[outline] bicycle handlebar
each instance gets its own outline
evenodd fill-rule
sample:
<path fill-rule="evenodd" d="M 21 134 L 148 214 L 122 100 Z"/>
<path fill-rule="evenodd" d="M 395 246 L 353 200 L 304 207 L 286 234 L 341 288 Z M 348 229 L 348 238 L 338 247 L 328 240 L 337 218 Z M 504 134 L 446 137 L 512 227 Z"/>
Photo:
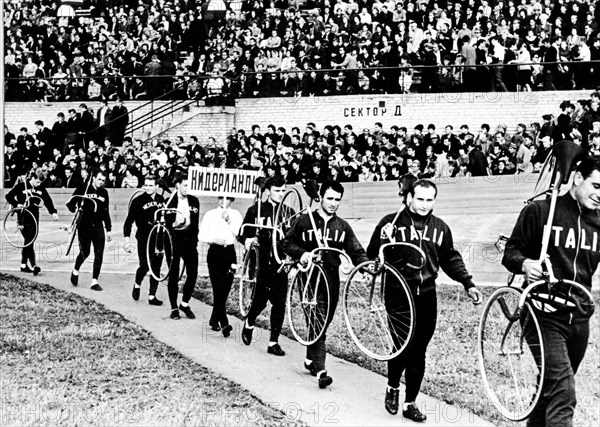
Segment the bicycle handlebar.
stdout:
<path fill-rule="evenodd" d="M 94 212 L 98 211 L 97 210 L 97 202 L 89 197 L 85 195 L 72 195 L 67 202 L 67 206 L 73 199 L 82 199 L 82 204 L 83 202 L 83 201 L 88 200 L 92 202 L 94 206 Z M 82 206 L 81 205 L 77 207 L 79 208 Z"/>
<path fill-rule="evenodd" d="M 569 280 L 563 280 L 552 282 L 548 280 L 539 280 L 527 286 L 523 291 L 520 298 L 518 307 L 520 312 L 524 306 L 527 298 L 533 289 L 541 285 L 547 285 L 550 293 L 554 285 L 562 284 L 574 287 L 582 291 L 591 302 L 589 310 L 586 310 L 581 304 L 577 297 L 568 299 L 573 303 L 575 311 L 585 318 L 589 318 L 593 315 L 595 308 L 593 296 L 589 290 L 580 283 Z M 572 309 L 561 302 L 553 300 L 553 305 L 562 305 L 566 308 Z"/>
<path fill-rule="evenodd" d="M 264 229 L 275 230 L 275 228 L 276 227 L 263 225 L 246 223 L 240 227 L 240 231 L 239 233 L 240 235 L 243 234 L 245 227 L 260 229 Z"/>
<path fill-rule="evenodd" d="M 157 209 L 154 214 L 154 222 L 157 222 L 158 220 L 158 214 L 162 213 L 173 212 L 182 215 L 184 214 L 179 210 L 175 208 L 159 208 L 161 209 Z"/>
<path fill-rule="evenodd" d="M 326 247 L 319 247 L 310 251 L 311 256 L 309 262 L 304 267 L 299 261 L 296 261 L 296 265 L 299 270 L 303 272 L 308 271 L 314 261 L 313 260 L 318 257 L 318 252 L 330 251 L 335 252 L 341 255 L 345 258 L 347 262 L 352 263 L 351 259 L 346 253 L 341 250 L 336 248 Z"/>

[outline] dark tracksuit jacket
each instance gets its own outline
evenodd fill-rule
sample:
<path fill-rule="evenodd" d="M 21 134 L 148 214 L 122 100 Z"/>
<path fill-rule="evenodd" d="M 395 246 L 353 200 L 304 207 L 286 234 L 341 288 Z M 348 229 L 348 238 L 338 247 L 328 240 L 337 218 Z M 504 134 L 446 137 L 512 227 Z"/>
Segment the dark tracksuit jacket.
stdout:
<path fill-rule="evenodd" d="M 410 249 L 392 249 L 385 253 L 385 260 L 399 270 L 406 280 L 413 294 L 417 295 L 434 291 L 440 267 L 452 279 L 461 283 L 466 290 L 474 286 L 472 276 L 468 273 L 461 254 L 454 247 L 451 230 L 445 222 L 431 213 L 425 217 L 421 217 L 404 208 L 393 226 L 396 242 L 407 242 L 421 248 L 425 255 L 425 264 L 421 270 L 410 269 L 403 266 L 403 262 L 399 262 L 400 254 L 396 251 L 414 251 Z M 380 246 L 388 240 L 381 240 L 381 229 L 388 223 L 392 222 L 396 214 L 394 213 L 386 216 L 380 221 L 374 231 L 367 249 L 368 257 L 373 259 L 378 255 Z M 412 264 L 419 263 L 416 254 L 409 253 L 405 255 L 414 260 Z M 401 259 L 407 259 L 403 255 Z"/>
<path fill-rule="evenodd" d="M 148 236 L 153 226 L 154 220 L 154 215 L 157 210 L 163 207 L 164 203 L 164 198 L 156 193 L 153 197 L 144 192 L 135 198 L 132 202 L 123 226 L 123 231 L 124 237 L 130 237 L 132 226 L 134 222 L 137 228 L 135 236 L 137 241 L 137 248 L 140 265 L 136 273 L 135 283 L 140 284 L 149 269 L 146 254 Z M 156 291 L 157 282 L 152 276 L 150 279 L 150 294 L 154 295 Z M 160 260 L 156 260 L 158 266 Z"/>
<path fill-rule="evenodd" d="M 577 401 L 574 380 L 574 376 L 585 354 L 589 337 L 589 321 L 576 312 L 572 313 L 550 313 L 535 310 L 542 330 L 542 337 L 546 350 L 546 373 L 540 403 L 529 417 L 528 425 L 565 426 L 573 426 L 573 415 Z M 592 277 L 600 262 L 600 210 L 591 211 L 580 207 L 576 200 L 568 193 L 558 198 L 549 242 L 548 253 L 555 276 L 559 279 L 576 281 L 591 290 Z M 506 245 L 502 263 L 512 273 L 523 273 L 522 268 L 523 261 L 527 258 L 537 260 L 540 256 L 543 231 L 549 215 L 550 200 L 534 201 L 523 209 Z"/>

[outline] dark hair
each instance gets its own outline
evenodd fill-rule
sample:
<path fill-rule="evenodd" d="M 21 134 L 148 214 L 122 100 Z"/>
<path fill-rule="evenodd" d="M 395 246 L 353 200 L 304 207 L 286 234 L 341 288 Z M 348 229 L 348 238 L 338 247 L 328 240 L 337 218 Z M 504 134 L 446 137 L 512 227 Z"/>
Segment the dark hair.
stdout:
<path fill-rule="evenodd" d="M 179 184 L 183 181 L 188 179 L 188 178 L 187 174 L 183 173 L 177 173 L 173 180 L 173 184 Z"/>
<path fill-rule="evenodd" d="M 399 191 L 399 196 L 405 199 L 407 195 L 412 188 L 415 182 L 419 179 L 412 174 L 403 174 L 398 181 Z"/>
<path fill-rule="evenodd" d="M 429 188 L 433 188 L 435 191 L 435 197 L 437 197 L 437 195 L 438 191 L 437 186 L 434 182 L 427 179 L 418 179 L 418 180 L 414 182 L 412 186 L 409 188 L 408 193 L 412 196 L 414 196 L 415 190 L 418 187 Z"/>
<path fill-rule="evenodd" d="M 328 180 L 327 180 L 321 185 L 319 193 L 321 197 L 324 197 L 324 195 L 328 189 L 330 189 L 341 194 L 342 197 L 343 195 L 345 190 L 342 184 L 336 181 Z"/>
<path fill-rule="evenodd" d="M 576 170 L 578 172 L 582 175 L 585 180 L 590 177 L 594 171 L 600 171 L 600 155 L 590 156 L 581 161 Z"/>
<path fill-rule="evenodd" d="M 146 181 L 150 180 L 155 182 L 157 181 L 157 177 L 156 176 L 152 174 L 149 174 L 144 177 L 144 181 Z M 135 175 L 135 169 L 133 168 L 128 168 L 128 169 L 131 173 Z"/>
<path fill-rule="evenodd" d="M 39 120 L 38 120 L 33 124 L 37 125 L 44 126 L 44 125 L 43 121 Z"/>

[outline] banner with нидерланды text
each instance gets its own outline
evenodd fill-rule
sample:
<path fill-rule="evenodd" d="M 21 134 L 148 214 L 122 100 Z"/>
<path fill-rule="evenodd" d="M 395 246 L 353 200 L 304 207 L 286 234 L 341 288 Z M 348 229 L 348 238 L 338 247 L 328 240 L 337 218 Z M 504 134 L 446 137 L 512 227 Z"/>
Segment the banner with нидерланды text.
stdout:
<path fill-rule="evenodd" d="M 189 168 L 188 174 L 189 180 L 188 193 L 192 195 L 201 196 L 228 196 L 242 198 L 254 198 L 257 190 L 255 183 L 256 179 L 262 175 L 259 171 L 252 170 L 214 168 L 194 166 Z"/>

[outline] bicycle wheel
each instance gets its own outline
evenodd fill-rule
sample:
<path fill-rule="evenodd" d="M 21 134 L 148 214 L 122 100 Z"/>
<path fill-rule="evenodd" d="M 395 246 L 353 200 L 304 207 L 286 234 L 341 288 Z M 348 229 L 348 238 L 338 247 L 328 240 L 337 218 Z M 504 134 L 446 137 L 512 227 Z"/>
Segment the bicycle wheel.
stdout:
<path fill-rule="evenodd" d="M 503 287 L 498 289 L 491 295 L 484 308 L 478 331 L 478 352 L 480 369 L 486 394 L 502 415 L 512 421 L 521 421 L 527 418 L 535 408 L 540 398 L 544 380 L 545 354 L 541 331 L 537 317 L 529 302 L 519 311 L 518 304 L 522 290 L 509 287 Z"/>
<path fill-rule="evenodd" d="M 274 259 L 280 264 L 284 261 L 285 256 L 278 248 L 278 244 L 285 236 L 291 227 L 296 218 L 300 215 L 303 207 L 302 199 L 299 193 L 296 189 L 290 189 L 285 194 L 281 202 L 277 208 L 273 222 L 274 231 L 272 234 Z"/>
<path fill-rule="evenodd" d="M 249 311 L 255 294 L 257 277 L 260 266 L 259 261 L 258 247 L 252 245 L 246 253 L 244 257 L 241 273 L 238 277 L 239 279 L 239 309 L 243 317 L 247 316 Z"/>
<path fill-rule="evenodd" d="M 381 273 L 374 275 L 360 272 L 368 268 L 375 268 L 375 261 L 368 261 L 360 264 L 351 272 L 346 281 L 343 293 L 343 311 L 347 327 L 351 337 L 360 350 L 367 355 L 377 360 L 389 360 L 395 357 L 405 350 L 412 338 L 415 326 L 415 314 L 414 301 L 406 281 L 396 269 L 388 264 L 384 264 Z"/>
<path fill-rule="evenodd" d="M 316 342 L 324 333 L 330 316 L 330 306 L 331 302 L 329 284 L 323 268 L 318 264 L 313 264 L 306 273 L 299 270 L 294 274 L 288 291 L 287 302 L 288 319 L 290 328 L 297 341 L 304 345 L 310 345 Z"/>
<path fill-rule="evenodd" d="M 163 224 L 155 224 L 149 234 L 146 247 L 146 257 L 150 273 L 155 280 L 160 281 L 167 279 L 171 269 L 173 253 L 173 248 L 172 239 L 169 231 Z"/>
<path fill-rule="evenodd" d="M 30 246 L 36 239 L 38 235 L 38 223 L 33 214 L 28 210 L 21 207 L 10 209 L 5 216 L 3 224 L 3 232 L 6 239 L 14 248 L 24 248 Z"/>

